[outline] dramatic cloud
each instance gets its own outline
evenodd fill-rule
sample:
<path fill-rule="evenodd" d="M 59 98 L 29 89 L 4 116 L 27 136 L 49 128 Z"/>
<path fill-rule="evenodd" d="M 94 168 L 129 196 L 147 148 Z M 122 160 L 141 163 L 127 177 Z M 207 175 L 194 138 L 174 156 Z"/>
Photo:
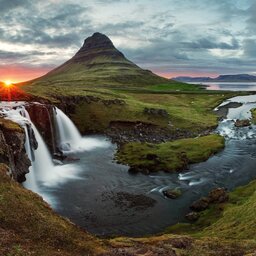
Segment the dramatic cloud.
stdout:
<path fill-rule="evenodd" d="M 252 73 L 256 71 L 255 65 L 256 61 L 256 32 L 255 28 L 256 22 L 256 2 L 252 0 L 224 0 L 220 1 L 210 0 L 161 0 L 157 1 L 149 0 L 90 0 L 86 1 L 78 0 L 40 0 L 36 1 L 28 0 L 0 0 L 0 81 L 6 76 L 3 71 L 3 65 L 19 67 L 23 71 L 27 68 L 32 70 L 37 75 L 60 64 L 74 55 L 82 44 L 84 39 L 97 31 L 104 33 L 109 36 L 117 47 L 130 59 L 145 68 L 170 77 L 178 75 L 196 74 L 216 75 L 220 73 Z M 33 78 L 33 72 L 28 72 Z"/>

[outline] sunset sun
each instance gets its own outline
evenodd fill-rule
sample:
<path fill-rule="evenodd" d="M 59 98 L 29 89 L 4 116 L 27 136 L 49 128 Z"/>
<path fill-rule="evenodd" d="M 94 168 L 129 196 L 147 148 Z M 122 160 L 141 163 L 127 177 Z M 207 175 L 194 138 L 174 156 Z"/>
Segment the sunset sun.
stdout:
<path fill-rule="evenodd" d="M 6 87 L 8 87 L 12 86 L 12 81 L 10 80 L 6 80 L 4 83 Z"/>

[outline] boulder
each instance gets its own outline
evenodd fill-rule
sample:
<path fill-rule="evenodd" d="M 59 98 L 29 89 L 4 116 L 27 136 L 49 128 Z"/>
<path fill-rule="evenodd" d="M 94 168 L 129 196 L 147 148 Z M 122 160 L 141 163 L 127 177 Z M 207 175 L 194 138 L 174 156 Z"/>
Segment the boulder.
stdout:
<path fill-rule="evenodd" d="M 251 125 L 250 120 L 246 119 L 242 120 L 237 119 L 235 122 L 235 127 L 239 127 L 238 128 L 242 127 L 246 127 Z"/>
<path fill-rule="evenodd" d="M 202 211 L 208 208 L 209 206 L 210 201 L 209 200 L 207 197 L 202 197 L 202 198 L 194 202 L 190 207 L 191 210 L 198 212 Z"/>
<path fill-rule="evenodd" d="M 143 113 L 145 114 L 158 116 L 165 117 L 165 118 L 169 117 L 169 116 L 168 112 L 164 109 L 149 108 L 145 107 L 147 108 L 144 108 Z"/>
<path fill-rule="evenodd" d="M 195 211 L 189 213 L 185 216 L 187 220 L 193 222 L 198 220 L 200 216 L 201 215 L 197 212 L 193 212 Z"/>
<path fill-rule="evenodd" d="M 229 197 L 227 192 L 225 188 L 216 188 L 209 192 L 208 196 L 210 204 L 211 203 L 223 203 L 227 201 L 228 201 Z"/>
<path fill-rule="evenodd" d="M 164 190 L 163 192 L 164 196 L 171 199 L 175 199 L 181 196 L 181 194 L 182 194 L 180 189 L 167 189 L 169 190 Z"/>

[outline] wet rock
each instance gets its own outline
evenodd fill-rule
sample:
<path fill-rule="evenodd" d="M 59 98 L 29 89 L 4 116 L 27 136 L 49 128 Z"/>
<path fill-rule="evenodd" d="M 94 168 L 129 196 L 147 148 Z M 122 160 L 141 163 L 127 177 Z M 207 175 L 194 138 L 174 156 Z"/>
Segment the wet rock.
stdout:
<path fill-rule="evenodd" d="M 250 120 L 246 119 L 242 120 L 237 119 L 235 122 L 235 127 L 239 127 L 238 128 L 242 127 L 246 127 L 251 125 Z"/>
<path fill-rule="evenodd" d="M 143 210 L 152 207 L 156 204 L 156 200 L 148 196 L 141 194 L 134 194 L 122 191 L 118 192 L 106 192 L 102 193 L 102 199 L 105 200 L 112 200 L 114 203 L 116 208 L 117 207 L 123 209 L 130 209 Z"/>
<path fill-rule="evenodd" d="M 0 125 L 0 161 L 10 167 L 11 173 L 13 179 L 19 182 L 25 181 L 25 176 L 28 172 L 29 167 L 31 164 L 26 153 L 24 145 L 25 143 L 25 133 L 22 128 L 18 129 L 13 128 L 5 125 L 5 121 L 3 120 Z"/>
<path fill-rule="evenodd" d="M 219 119 L 223 119 L 226 118 L 229 110 L 229 108 L 237 108 L 243 105 L 242 103 L 232 102 L 231 102 L 227 104 L 218 108 L 218 109 L 214 111 L 219 117 Z"/>
<path fill-rule="evenodd" d="M 176 131 L 169 127 L 160 127 L 154 124 L 150 123 L 135 121 L 111 121 L 108 128 L 105 130 L 105 134 L 111 138 L 113 142 L 119 145 L 130 142 L 137 142 L 160 143 L 173 140 L 182 138 L 186 138 L 198 136 L 198 132 L 193 132 L 186 130 L 182 130 L 180 129 Z M 202 135 L 208 135 L 212 130 L 206 130 L 199 134 Z"/>
<path fill-rule="evenodd" d="M 164 196 L 171 199 L 175 199 L 181 196 L 182 193 L 180 189 L 167 189 L 169 190 L 164 190 L 163 192 Z"/>
<path fill-rule="evenodd" d="M 198 220 L 200 216 L 198 212 L 191 212 L 189 213 L 185 216 L 187 220 L 193 222 Z"/>
<path fill-rule="evenodd" d="M 228 201 L 229 197 L 227 192 L 225 188 L 217 188 L 210 191 L 210 192 L 208 196 L 210 204 L 211 203 L 223 203 L 227 201 Z"/>
<path fill-rule="evenodd" d="M 141 173 L 147 175 L 151 174 L 150 173 L 150 170 L 146 169 L 147 168 L 134 167 L 130 167 L 128 171 L 130 174 L 136 174 Z"/>
<path fill-rule="evenodd" d="M 198 212 L 202 211 L 208 208 L 209 206 L 210 201 L 209 200 L 207 197 L 203 197 L 193 203 L 190 207 L 191 210 Z"/>
<path fill-rule="evenodd" d="M 54 110 L 53 106 L 49 104 L 29 103 L 30 104 L 26 104 L 26 109 L 28 112 L 31 120 L 35 125 L 52 153 L 56 153 L 57 149 L 57 147 L 55 141 L 56 136 L 56 132 L 54 128 Z M 33 134 L 34 132 L 30 127 L 29 132 L 31 136 L 29 137 L 31 138 L 35 138 Z M 36 148 L 35 140 L 33 139 L 31 147 Z"/>

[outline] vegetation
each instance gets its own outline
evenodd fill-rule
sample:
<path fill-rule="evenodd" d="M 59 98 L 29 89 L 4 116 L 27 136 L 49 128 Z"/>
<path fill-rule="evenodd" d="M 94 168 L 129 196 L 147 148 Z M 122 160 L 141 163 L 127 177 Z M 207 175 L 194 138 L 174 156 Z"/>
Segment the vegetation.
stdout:
<path fill-rule="evenodd" d="M 24 189 L 21 185 L 13 181 L 7 176 L 8 168 L 6 165 L 0 164 L 0 251 L 0 255 L 48 255 L 87 255 L 100 253 L 104 252 L 104 247 L 100 241 L 94 237 L 82 231 L 66 219 L 59 216 L 37 195 L 28 190 Z"/>
<path fill-rule="evenodd" d="M 177 235 L 167 234 L 156 236 L 141 238 L 129 238 L 121 237 L 108 240 L 98 239 L 86 233 L 70 222 L 54 213 L 44 201 L 37 195 L 25 189 L 7 176 L 8 167 L 0 163 L 0 254 L 6 256 L 22 256 L 33 255 L 46 256 L 96 255 L 108 256 L 123 255 L 155 255 L 186 256 L 203 255 L 207 256 L 224 255 L 249 255 L 254 252 L 256 248 L 256 242 L 252 239 L 248 239 L 254 226 L 245 226 L 250 229 L 247 237 L 245 229 L 243 233 L 246 240 L 225 239 L 224 236 L 220 239 L 216 233 L 209 238 L 208 237 L 211 232 L 209 228 L 200 238 L 195 238 L 185 235 Z M 240 199 L 233 197 L 237 204 L 243 205 L 243 196 L 249 197 L 255 188 L 255 182 L 253 187 L 247 187 L 242 197 L 238 190 L 237 195 Z"/>
<path fill-rule="evenodd" d="M 31 95 L 55 104 L 60 104 L 60 97 L 71 97 L 71 103 L 73 107 L 69 114 L 83 133 L 95 132 L 103 134 L 113 121 L 130 122 L 140 122 L 162 128 L 169 132 L 186 131 L 192 136 L 206 130 L 212 130 L 217 124 L 218 120 L 212 109 L 228 98 L 234 97 L 240 93 L 206 91 L 199 85 L 189 85 L 159 77 L 148 71 L 141 69 L 128 60 L 107 41 L 104 35 L 97 33 L 89 40 L 101 38 L 103 47 L 92 50 L 89 43 L 70 60 L 44 77 L 14 87 L 13 91 L 7 93 L 8 99 L 18 99 L 25 96 Z M 229 201 L 220 205 L 214 204 L 208 209 L 200 214 L 200 218 L 195 223 L 178 224 L 170 228 L 167 232 L 178 233 L 183 235 L 164 234 L 157 236 L 141 238 L 125 238 L 121 237 L 107 240 L 99 239 L 83 231 L 66 219 L 59 216 L 37 195 L 25 189 L 7 175 L 8 167 L 0 162 L 0 255 L 9 256 L 37 255 L 41 256 L 74 255 L 168 255 L 172 256 L 201 255 L 231 255 L 235 256 L 250 255 L 255 252 L 256 246 L 255 212 L 256 202 L 256 181 L 237 189 L 230 194 Z M 192 138 L 157 144 L 132 142 L 123 145 L 116 156 L 118 160 L 134 167 L 145 168 L 151 171 L 177 171 L 192 163 L 203 161 L 224 147 L 224 139 L 216 134 L 207 136 Z M 22 130 L 19 126 L 9 121 L 0 119 L 0 128 L 16 131 Z M 145 108 L 163 110 L 168 115 L 156 115 L 145 112 Z M 90 96 L 97 97 L 96 101 L 72 101 L 82 96 Z M 0 147 L 0 157 L 6 155 L 6 151 Z M 253 115 L 256 120 L 255 109 Z"/>
<path fill-rule="evenodd" d="M 9 131 L 12 131 L 19 132 L 23 133 L 23 129 L 16 123 L 11 121 L 11 120 L 0 118 L 0 127 L 1 129 L 5 129 Z"/>
<path fill-rule="evenodd" d="M 54 95 L 62 95 L 61 92 L 66 96 L 86 96 L 90 95 L 99 97 L 102 101 L 88 103 L 84 101 L 76 104 L 74 113 L 71 115 L 73 120 L 81 131 L 85 133 L 92 132 L 104 133 L 106 129 L 112 121 L 127 121 L 134 122 L 138 121 L 163 127 L 175 132 L 177 128 L 183 130 L 188 130 L 192 132 L 198 132 L 216 127 L 218 122 L 217 116 L 211 111 L 224 100 L 233 96 L 237 93 L 186 93 L 182 92 L 178 93 L 156 93 L 152 91 L 148 92 L 139 92 L 124 91 L 113 89 L 87 89 L 81 90 L 74 88 L 71 93 L 66 93 L 64 89 L 58 94 L 53 87 L 51 98 L 54 98 Z M 165 109 L 169 114 L 169 118 L 153 115 L 149 115 L 144 113 L 145 108 Z M 119 99 L 125 101 L 124 105 L 113 104 L 105 105 L 103 100 Z M 39 90 L 36 95 L 45 95 Z M 56 102 L 56 98 L 52 100 Z"/>
<path fill-rule="evenodd" d="M 183 139 L 159 144 L 139 143 L 134 142 L 123 145 L 116 155 L 117 160 L 122 163 L 128 164 L 129 166 L 139 170 L 148 170 L 153 172 L 158 171 L 163 171 L 170 172 L 182 170 L 189 164 L 200 162 L 207 160 L 210 156 L 216 153 L 224 147 L 224 138 L 218 135 L 211 135 L 207 136 L 191 139 Z"/>
<path fill-rule="evenodd" d="M 256 182 L 255 180 L 247 185 L 236 188 L 235 190 L 229 193 L 229 199 L 226 203 L 216 204 L 211 205 L 208 209 L 200 213 L 200 218 L 194 223 L 180 223 L 175 225 L 171 227 L 166 230 L 167 233 L 188 234 L 198 238 L 209 237 L 217 237 L 223 239 L 231 239 L 248 240 L 256 238 L 255 220 L 256 216 L 255 212 L 256 202 Z"/>
<path fill-rule="evenodd" d="M 255 124 L 256 124 L 256 109 L 252 109 L 251 111 L 252 115 L 252 123 Z"/>
<path fill-rule="evenodd" d="M 164 84 L 154 85 L 147 88 L 154 91 L 166 91 L 164 92 L 180 91 L 197 92 L 202 90 L 203 88 L 204 90 L 204 86 L 200 85 L 189 84 L 176 82 L 177 83 L 173 82 L 172 84 Z"/>

